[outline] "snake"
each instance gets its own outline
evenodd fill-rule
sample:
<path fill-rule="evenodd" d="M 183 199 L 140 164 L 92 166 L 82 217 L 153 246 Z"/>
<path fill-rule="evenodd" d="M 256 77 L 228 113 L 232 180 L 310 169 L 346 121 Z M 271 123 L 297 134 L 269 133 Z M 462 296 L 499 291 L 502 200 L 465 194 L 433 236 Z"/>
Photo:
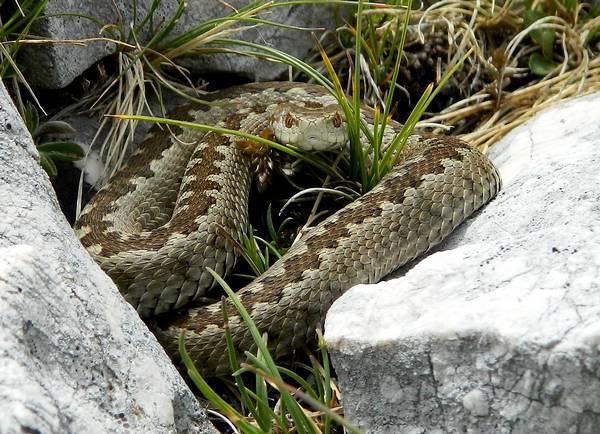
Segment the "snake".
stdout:
<path fill-rule="evenodd" d="M 225 335 L 224 308 L 234 348 L 242 355 L 257 348 L 252 335 L 229 299 L 203 306 L 197 303 L 216 283 L 208 267 L 224 278 L 235 266 L 239 253 L 235 243 L 247 232 L 249 196 L 256 170 L 256 158 L 239 144 L 245 141 L 234 134 L 173 126 L 169 128 L 154 126 L 128 160 L 84 208 L 75 225 L 76 235 L 95 261 L 112 278 L 127 301 L 136 309 L 174 360 L 179 360 L 178 339 L 183 332 L 187 351 L 203 376 L 223 376 L 231 373 Z M 412 132 L 394 167 L 369 191 L 308 230 L 268 270 L 236 293 L 261 333 L 266 334 L 268 348 L 274 358 L 292 354 L 316 338 L 316 329 L 322 326 L 328 309 L 344 292 L 355 285 L 376 282 L 436 246 L 469 216 L 491 200 L 502 187 L 498 171 L 483 153 L 456 137 Z M 185 103 L 174 109 L 168 117 L 266 137 L 286 145 L 318 150 L 348 146 L 348 126 L 337 100 L 320 85 L 291 82 L 269 82 L 235 86 L 206 95 L 207 104 Z M 401 125 L 391 120 L 386 127 L 384 141 L 388 142 L 400 131 Z"/>

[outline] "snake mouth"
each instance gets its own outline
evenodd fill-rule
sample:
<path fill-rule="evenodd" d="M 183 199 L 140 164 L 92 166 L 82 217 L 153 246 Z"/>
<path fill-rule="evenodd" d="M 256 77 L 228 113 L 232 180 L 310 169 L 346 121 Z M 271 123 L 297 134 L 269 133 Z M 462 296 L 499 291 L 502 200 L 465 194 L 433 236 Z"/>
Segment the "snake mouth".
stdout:
<path fill-rule="evenodd" d="M 309 150 L 322 150 L 329 149 L 336 146 L 330 142 L 323 139 L 323 137 L 316 135 L 310 135 L 304 137 L 302 142 L 303 144 L 302 148 Z"/>

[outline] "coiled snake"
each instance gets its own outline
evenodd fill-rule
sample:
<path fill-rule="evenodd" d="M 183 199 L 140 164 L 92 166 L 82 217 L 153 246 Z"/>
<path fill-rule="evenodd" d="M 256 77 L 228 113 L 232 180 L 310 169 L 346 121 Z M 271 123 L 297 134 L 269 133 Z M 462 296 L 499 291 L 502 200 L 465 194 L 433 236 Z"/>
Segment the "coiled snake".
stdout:
<path fill-rule="evenodd" d="M 249 190 L 252 180 L 252 163 L 249 155 L 230 143 L 238 138 L 177 128 L 173 133 L 155 127 L 125 165 L 84 209 L 75 227 L 82 244 L 119 287 L 126 299 L 145 317 L 180 308 L 206 292 L 214 283 L 205 266 L 225 276 L 236 262 L 236 249 L 222 236 L 222 229 L 238 240 L 247 227 Z M 401 161 L 375 188 L 314 227 L 263 275 L 237 292 L 262 333 L 268 332 L 269 347 L 275 357 L 290 353 L 311 339 L 333 301 L 354 284 L 375 282 L 437 244 L 468 216 L 495 196 L 501 184 L 498 172 L 484 155 L 460 140 L 448 137 L 413 135 L 409 139 Z M 261 135 L 267 131 L 283 143 L 303 143 L 317 149 L 346 140 L 345 126 L 334 99 L 317 86 L 295 83 L 266 83 L 234 87 L 211 95 L 212 108 L 190 105 L 180 107 L 170 116 Z M 221 303 L 211 305 L 190 308 L 154 321 L 154 332 L 169 352 L 176 357 L 179 332 L 184 329 L 188 350 L 205 376 L 229 373 Z M 251 336 L 234 309 L 228 306 L 229 326 L 239 351 L 255 349 Z M 314 116 L 295 113 L 297 106 Z M 389 131 L 393 133 L 398 125 L 390 124 Z"/>

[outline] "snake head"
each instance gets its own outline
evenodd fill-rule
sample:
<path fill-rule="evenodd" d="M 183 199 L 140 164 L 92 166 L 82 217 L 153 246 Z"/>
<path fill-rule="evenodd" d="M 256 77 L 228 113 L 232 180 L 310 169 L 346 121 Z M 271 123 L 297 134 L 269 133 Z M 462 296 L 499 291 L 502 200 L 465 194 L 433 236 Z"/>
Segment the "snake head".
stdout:
<path fill-rule="evenodd" d="M 283 144 L 290 144 L 306 150 L 325 150 L 339 148 L 348 142 L 348 137 L 346 123 L 339 106 L 335 105 L 324 106 L 320 105 L 316 106 L 301 105 L 296 103 L 283 103 L 277 105 L 272 115 L 270 128 L 273 132 L 277 141 Z"/>

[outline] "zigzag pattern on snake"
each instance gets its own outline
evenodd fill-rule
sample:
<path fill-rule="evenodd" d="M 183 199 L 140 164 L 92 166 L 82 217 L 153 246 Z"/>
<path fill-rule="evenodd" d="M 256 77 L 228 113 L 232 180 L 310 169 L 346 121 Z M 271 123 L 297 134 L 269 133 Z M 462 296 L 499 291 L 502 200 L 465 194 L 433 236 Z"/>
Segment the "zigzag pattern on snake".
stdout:
<path fill-rule="evenodd" d="M 252 180 L 252 158 L 233 144 L 235 137 L 177 128 L 172 132 L 155 127 L 123 167 L 84 209 L 76 225 L 76 231 L 83 245 L 116 283 L 127 300 L 144 316 L 179 310 L 153 322 L 154 332 L 170 354 L 177 359 L 177 339 L 181 330 L 185 332 L 188 350 L 202 374 L 209 376 L 227 374 L 229 370 L 220 304 L 180 309 L 207 291 L 215 283 L 204 267 L 211 267 L 224 277 L 236 262 L 236 249 L 222 235 L 222 229 L 238 241 L 247 228 L 249 192 Z M 456 138 L 415 134 L 409 138 L 398 165 L 372 190 L 317 225 L 292 246 L 289 251 L 264 274 L 237 292 L 262 333 L 268 332 L 269 347 L 275 357 L 288 354 L 311 340 L 333 301 L 349 288 L 360 283 L 373 283 L 435 246 L 471 214 L 494 197 L 501 187 L 499 174 L 489 160 L 477 150 Z M 336 106 L 336 101 L 319 86 L 278 82 L 239 86 L 209 95 L 212 106 L 185 105 L 176 110 L 171 117 L 258 134 L 277 129 L 298 128 L 299 121 L 290 113 L 281 113 L 290 102 L 318 114 Z M 235 345 L 240 352 L 255 349 L 251 336 L 232 305 L 228 304 L 229 324 Z M 331 120 L 322 115 L 326 137 L 344 126 L 335 108 Z M 317 148 L 324 144 L 310 136 L 312 126 L 300 128 L 300 136 Z M 281 131 L 279 135 L 291 141 L 299 139 Z M 398 124 L 391 123 L 389 133 L 397 132 Z"/>

